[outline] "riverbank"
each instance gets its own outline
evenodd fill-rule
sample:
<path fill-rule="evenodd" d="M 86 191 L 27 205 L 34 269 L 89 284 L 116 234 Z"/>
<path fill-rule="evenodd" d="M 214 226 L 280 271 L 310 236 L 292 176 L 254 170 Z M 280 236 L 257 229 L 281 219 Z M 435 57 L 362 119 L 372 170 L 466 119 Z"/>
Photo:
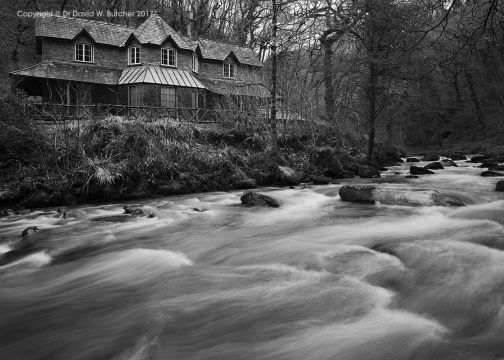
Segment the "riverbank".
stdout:
<path fill-rule="evenodd" d="M 304 183 L 322 184 L 357 175 L 364 177 L 380 177 L 379 166 L 400 161 L 401 152 L 393 147 L 378 146 L 376 162 L 372 166 L 364 163 L 364 153 L 353 147 L 337 147 L 334 139 L 323 129 L 309 133 L 299 132 L 280 137 L 278 151 L 272 151 L 269 130 L 265 125 L 246 128 L 235 125 L 228 126 L 188 123 L 166 120 L 161 121 L 129 120 L 116 117 L 70 124 L 61 123 L 38 126 L 31 120 L 23 118 L 14 105 L 10 110 L 7 106 L 3 108 L 0 158 L 1 185 L 0 190 L 0 208 L 22 209 L 140 199 L 210 191 L 225 191 L 275 185 L 295 186 Z"/>

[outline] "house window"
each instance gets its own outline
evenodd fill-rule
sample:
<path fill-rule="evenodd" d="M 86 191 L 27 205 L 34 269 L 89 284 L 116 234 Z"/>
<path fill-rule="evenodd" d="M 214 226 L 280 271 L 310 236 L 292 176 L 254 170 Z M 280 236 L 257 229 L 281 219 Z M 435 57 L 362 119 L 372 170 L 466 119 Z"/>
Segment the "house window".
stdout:
<path fill-rule="evenodd" d="M 140 47 L 130 47 L 129 50 L 129 65 L 141 64 L 140 63 Z"/>
<path fill-rule="evenodd" d="M 224 63 L 224 78 L 235 78 L 235 64 L 233 63 Z"/>
<path fill-rule="evenodd" d="M 133 85 L 132 85 L 128 87 L 129 89 L 129 106 L 143 106 L 144 90 L 143 86 Z"/>
<path fill-rule="evenodd" d="M 161 107 L 175 108 L 176 106 L 176 95 L 175 88 L 171 87 L 161 87 Z"/>
<path fill-rule="evenodd" d="M 163 65 L 175 67 L 177 66 L 177 53 L 175 49 L 168 48 L 164 48 L 162 49 L 161 50 L 161 64 Z"/>
<path fill-rule="evenodd" d="M 199 60 L 196 54 L 194 53 L 193 52 L 192 59 L 192 71 L 196 72 L 196 74 L 199 70 Z"/>
<path fill-rule="evenodd" d="M 92 44 L 76 43 L 75 46 L 75 61 L 86 62 L 94 62 L 94 55 L 93 46 Z"/>

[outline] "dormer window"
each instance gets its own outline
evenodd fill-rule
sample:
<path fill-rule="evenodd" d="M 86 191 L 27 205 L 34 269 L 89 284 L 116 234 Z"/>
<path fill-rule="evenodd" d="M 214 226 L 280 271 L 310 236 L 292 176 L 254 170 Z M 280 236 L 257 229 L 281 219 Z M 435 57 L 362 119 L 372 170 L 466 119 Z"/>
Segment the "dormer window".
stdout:
<path fill-rule="evenodd" d="M 224 78 L 229 78 L 234 79 L 235 77 L 235 64 L 233 63 L 224 63 L 223 72 L 224 70 Z"/>
<path fill-rule="evenodd" d="M 141 63 L 140 60 L 140 47 L 130 47 L 129 50 L 129 65 L 136 65 Z"/>
<path fill-rule="evenodd" d="M 169 48 L 164 48 L 162 49 L 161 50 L 161 64 L 167 66 L 176 67 L 177 65 L 177 52 L 175 49 Z"/>
<path fill-rule="evenodd" d="M 199 69 L 199 60 L 196 54 L 194 53 L 193 52 L 192 59 L 192 71 L 198 73 Z"/>
<path fill-rule="evenodd" d="M 87 62 L 91 63 L 94 62 L 94 53 L 93 44 L 77 43 L 75 45 L 75 61 L 83 62 Z"/>

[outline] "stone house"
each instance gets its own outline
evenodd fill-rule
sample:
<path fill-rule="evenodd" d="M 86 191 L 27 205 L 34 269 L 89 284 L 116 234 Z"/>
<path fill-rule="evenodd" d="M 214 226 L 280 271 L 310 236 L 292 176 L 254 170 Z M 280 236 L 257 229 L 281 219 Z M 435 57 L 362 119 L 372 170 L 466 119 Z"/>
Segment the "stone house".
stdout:
<path fill-rule="evenodd" d="M 25 91 L 28 95 L 41 97 L 44 103 L 72 105 L 100 104 L 198 109 L 213 108 L 225 98 L 231 98 L 239 106 L 243 106 L 243 98 L 262 104 L 270 95 L 261 81 L 262 64 L 251 49 L 203 39 L 192 39 L 177 32 L 158 15 L 154 13 L 136 28 L 92 20 L 71 17 L 53 16 L 36 19 L 36 51 L 40 62 L 30 67 L 11 72 L 10 76 L 14 86 Z"/>

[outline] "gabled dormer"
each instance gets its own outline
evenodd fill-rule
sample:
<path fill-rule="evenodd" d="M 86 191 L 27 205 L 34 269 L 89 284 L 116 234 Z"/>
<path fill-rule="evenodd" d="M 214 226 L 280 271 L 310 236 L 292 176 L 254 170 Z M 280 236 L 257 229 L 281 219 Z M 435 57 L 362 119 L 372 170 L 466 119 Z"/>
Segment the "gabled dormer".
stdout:
<path fill-rule="evenodd" d="M 170 34 L 162 43 L 160 46 L 160 64 L 163 66 L 174 67 L 175 69 L 178 65 L 178 51 L 179 47 Z"/>
<path fill-rule="evenodd" d="M 132 33 L 128 38 L 125 43 L 124 45 L 127 50 L 127 55 L 128 62 L 127 60 L 128 65 L 140 65 L 142 62 L 142 49 L 141 44 L 138 38 Z"/>
<path fill-rule="evenodd" d="M 74 41 L 74 61 L 81 62 L 90 63 L 94 63 L 95 44 L 96 42 L 94 38 L 90 35 L 86 28 L 83 28 L 80 32 L 76 34 L 72 40 Z"/>

